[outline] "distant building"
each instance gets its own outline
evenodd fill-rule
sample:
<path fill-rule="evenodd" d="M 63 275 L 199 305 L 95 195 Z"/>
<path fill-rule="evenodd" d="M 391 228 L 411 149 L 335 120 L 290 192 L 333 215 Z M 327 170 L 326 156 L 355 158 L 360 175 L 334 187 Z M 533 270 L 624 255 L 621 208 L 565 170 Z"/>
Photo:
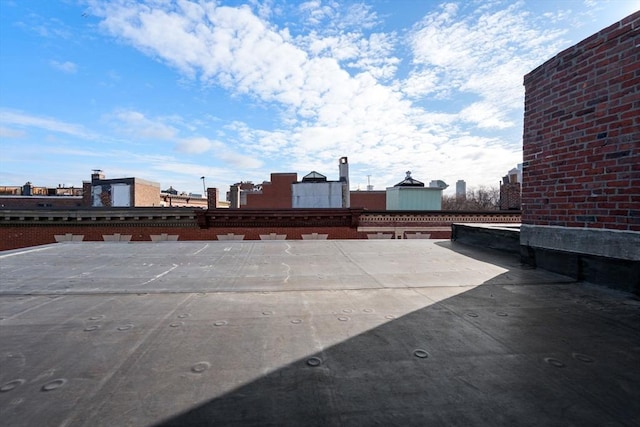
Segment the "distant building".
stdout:
<path fill-rule="evenodd" d="M 91 177 L 91 181 L 85 187 L 88 193 L 91 207 L 144 207 L 161 206 L 160 199 L 160 184 L 158 183 L 132 177 L 126 178 L 106 179 L 104 173 L 100 170 L 94 170 Z"/>
<path fill-rule="evenodd" d="M 266 181 L 259 185 L 242 182 L 232 185 L 226 196 L 231 208 L 272 209 L 303 208 L 345 208 L 350 207 L 350 199 L 348 161 L 345 156 L 339 159 L 339 181 L 329 181 L 326 176 L 315 171 L 308 174 L 299 181 L 296 173 L 271 173 L 271 181 Z"/>
<path fill-rule="evenodd" d="M 21 186 L 0 186 L 0 208 L 24 209 L 39 208 L 69 208 L 80 207 L 84 204 L 82 196 L 83 190 L 79 187 L 67 187 L 60 184 L 54 188 L 34 186 L 30 181 Z"/>
<path fill-rule="evenodd" d="M 160 184 L 137 178 L 126 178 L 106 179 L 102 170 L 94 170 L 91 177 L 91 181 L 84 181 L 82 187 L 67 187 L 60 184 L 56 188 L 38 187 L 28 182 L 22 186 L 0 186 L 0 208 L 22 209 L 41 208 L 67 208 L 116 207 L 179 207 L 208 208 L 208 198 L 198 194 L 179 192 L 171 187 L 164 191 L 160 191 Z M 226 202 L 217 203 L 216 207 L 226 207 Z"/>
<path fill-rule="evenodd" d="M 339 162 L 339 181 L 328 181 L 326 176 L 314 171 L 303 177 L 302 181 L 292 184 L 292 208 L 346 208 L 350 207 L 350 198 L 348 170 L 348 162 L 346 157 L 342 157 Z"/>
<path fill-rule="evenodd" d="M 466 182 L 463 180 L 458 180 L 456 183 L 456 199 L 463 200 L 467 199 L 466 198 Z"/>
<path fill-rule="evenodd" d="M 298 181 L 296 173 L 271 173 L 271 180 L 258 185 L 242 181 L 231 186 L 226 196 L 231 208 L 249 209 L 346 208 L 366 209 L 373 211 L 398 210 L 442 210 L 442 191 L 449 186 L 441 180 L 433 180 L 430 187 L 425 187 L 425 184 L 412 178 L 409 171 L 403 181 L 383 191 L 349 191 L 349 181 L 348 158 L 342 157 L 339 161 L 339 180 L 331 181 L 324 175 L 316 171 L 311 172 Z M 366 188 L 374 188 L 369 184 Z"/>
<path fill-rule="evenodd" d="M 256 185 L 249 181 L 245 182 L 241 181 L 230 186 L 230 191 L 227 192 L 226 198 L 231 208 L 237 208 L 247 205 L 247 194 L 252 193 L 261 194 L 262 187 L 260 185 Z"/>
<path fill-rule="evenodd" d="M 226 198 L 229 202 L 229 207 L 233 209 L 243 208 L 256 209 L 290 209 L 292 206 L 292 184 L 297 182 L 297 173 L 271 173 L 270 180 L 258 185 L 240 182 L 231 186 Z"/>
<path fill-rule="evenodd" d="M 431 181 L 437 185 L 427 187 L 421 182 L 411 177 L 411 172 L 407 171 L 405 179 L 392 187 L 387 188 L 386 193 L 386 210 L 441 210 L 442 204 L 442 192 L 447 186 L 443 181 Z"/>
<path fill-rule="evenodd" d="M 500 210 L 521 210 L 521 192 L 522 170 L 522 164 L 520 164 L 515 168 L 511 169 L 506 176 L 503 177 L 500 187 Z"/>
<path fill-rule="evenodd" d="M 343 207 L 343 184 L 339 181 L 328 181 L 326 176 L 314 171 L 303 177 L 301 182 L 292 183 L 292 208 L 339 208 Z"/>

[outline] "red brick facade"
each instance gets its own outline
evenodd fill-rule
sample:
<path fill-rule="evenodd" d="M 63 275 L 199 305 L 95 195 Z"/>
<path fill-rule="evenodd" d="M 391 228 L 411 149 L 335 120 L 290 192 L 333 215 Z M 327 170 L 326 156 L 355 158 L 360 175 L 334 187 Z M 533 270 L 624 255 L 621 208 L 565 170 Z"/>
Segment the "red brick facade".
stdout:
<path fill-rule="evenodd" d="M 521 210 L 521 184 L 517 182 L 513 183 L 505 183 L 500 186 L 500 210 Z"/>
<path fill-rule="evenodd" d="M 522 202 L 523 206 L 522 224 L 640 231 L 640 47 L 640 11 L 563 51 L 524 77 L 524 84 L 526 88 L 523 150 L 524 160 Z"/>
<path fill-rule="evenodd" d="M 386 191 L 350 191 L 350 204 L 352 208 L 365 208 L 365 209 L 381 211 L 386 210 Z"/>
<path fill-rule="evenodd" d="M 303 240 L 302 235 L 315 233 L 322 234 L 327 234 L 329 239 L 351 239 L 366 238 L 366 235 L 359 234 L 354 228 L 346 227 L 267 227 L 257 228 L 235 227 L 219 227 L 207 229 L 202 229 L 195 227 L 175 227 L 168 226 L 156 227 L 152 226 L 130 227 L 121 227 L 102 224 L 98 226 L 79 226 L 75 225 L 59 226 L 51 226 L 47 225 L 22 227 L 6 227 L 0 228 L 0 235 L 3 239 L 0 243 L 0 250 L 7 250 L 56 243 L 55 235 L 71 234 L 84 236 L 82 242 L 104 242 L 103 236 L 116 234 L 131 235 L 131 242 L 152 241 L 151 236 L 164 234 L 177 236 L 179 241 L 207 241 L 218 240 L 218 236 L 225 236 L 230 233 L 244 236 L 243 240 L 261 240 L 260 235 L 268 235 L 272 233 L 280 235 L 286 235 L 286 240 Z"/>
<path fill-rule="evenodd" d="M 271 173 L 271 182 L 264 182 L 262 185 L 262 191 L 258 193 L 248 193 L 246 205 L 240 207 L 242 208 L 255 209 L 265 208 L 270 209 L 287 209 L 292 207 L 292 190 L 291 185 L 297 181 L 297 173 Z"/>

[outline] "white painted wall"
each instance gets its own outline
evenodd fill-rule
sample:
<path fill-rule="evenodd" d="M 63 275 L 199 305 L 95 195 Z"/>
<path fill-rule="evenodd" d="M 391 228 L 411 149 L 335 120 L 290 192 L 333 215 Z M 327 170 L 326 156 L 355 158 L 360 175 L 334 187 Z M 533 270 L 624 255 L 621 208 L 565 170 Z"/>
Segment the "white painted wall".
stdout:
<path fill-rule="evenodd" d="M 343 208 L 343 182 L 301 182 L 292 184 L 292 208 Z"/>
<path fill-rule="evenodd" d="M 111 184 L 111 197 L 112 207 L 131 207 L 131 190 L 130 185 L 126 184 Z"/>

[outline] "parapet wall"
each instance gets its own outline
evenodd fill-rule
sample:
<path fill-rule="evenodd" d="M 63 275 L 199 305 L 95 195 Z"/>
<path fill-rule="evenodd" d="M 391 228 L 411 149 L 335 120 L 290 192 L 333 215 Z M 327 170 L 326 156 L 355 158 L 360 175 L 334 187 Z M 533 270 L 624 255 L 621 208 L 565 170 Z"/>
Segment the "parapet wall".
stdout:
<path fill-rule="evenodd" d="M 94 208 L 90 209 L 64 210 L 60 209 L 0 210 L 0 250 L 6 250 L 65 241 L 114 241 L 121 242 L 187 240 L 281 240 L 322 239 L 417 238 L 448 239 L 451 235 L 451 223 L 458 222 L 493 223 L 498 222 L 520 223 L 520 212 L 372 212 L 355 209 L 214 209 L 207 210 L 182 208 Z"/>
<path fill-rule="evenodd" d="M 560 53 L 524 77 L 525 101 L 523 152 L 522 225 L 520 238 L 523 260 L 537 266 L 585 280 L 603 283 L 625 283 L 625 290 L 640 291 L 640 143 L 640 12 L 637 12 Z"/>

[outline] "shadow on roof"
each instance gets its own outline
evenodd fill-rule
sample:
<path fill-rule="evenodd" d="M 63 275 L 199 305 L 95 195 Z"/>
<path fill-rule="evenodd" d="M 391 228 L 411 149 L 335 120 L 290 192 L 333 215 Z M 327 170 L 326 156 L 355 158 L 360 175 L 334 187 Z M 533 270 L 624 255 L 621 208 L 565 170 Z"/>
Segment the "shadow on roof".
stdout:
<path fill-rule="evenodd" d="M 603 294 L 600 288 L 572 284 L 500 285 L 501 277 L 496 277 L 485 284 L 406 315 L 285 366 L 254 381 L 158 424 L 157 427 L 216 425 L 251 426 L 442 425 L 639 425 L 640 419 L 640 328 L 639 305 L 634 301 L 622 301 L 617 294 Z"/>

